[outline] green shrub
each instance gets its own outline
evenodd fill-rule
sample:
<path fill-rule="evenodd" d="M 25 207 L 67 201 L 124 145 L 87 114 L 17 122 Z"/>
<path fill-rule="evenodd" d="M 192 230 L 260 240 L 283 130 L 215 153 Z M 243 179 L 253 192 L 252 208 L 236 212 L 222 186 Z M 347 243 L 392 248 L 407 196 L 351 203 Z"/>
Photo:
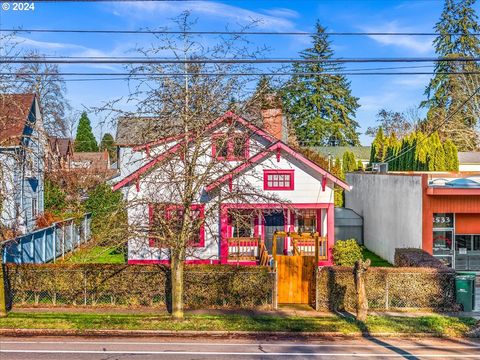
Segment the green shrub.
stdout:
<path fill-rule="evenodd" d="M 333 250 L 333 256 L 335 264 L 341 266 L 353 266 L 357 260 L 363 259 L 362 251 L 361 246 L 357 243 L 355 239 L 351 239 L 347 240 L 340 240 L 335 243 Z"/>

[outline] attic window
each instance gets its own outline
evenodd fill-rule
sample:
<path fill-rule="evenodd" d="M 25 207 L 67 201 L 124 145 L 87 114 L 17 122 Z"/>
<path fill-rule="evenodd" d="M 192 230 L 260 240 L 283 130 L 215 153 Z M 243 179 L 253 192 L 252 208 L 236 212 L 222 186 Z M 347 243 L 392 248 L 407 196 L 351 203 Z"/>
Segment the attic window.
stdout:
<path fill-rule="evenodd" d="M 249 157 L 249 139 L 242 134 L 232 134 L 218 133 L 213 136 L 212 141 L 212 156 L 218 160 L 239 161 L 244 160 Z"/>
<path fill-rule="evenodd" d="M 264 190 L 294 190 L 294 170 L 264 170 Z"/>

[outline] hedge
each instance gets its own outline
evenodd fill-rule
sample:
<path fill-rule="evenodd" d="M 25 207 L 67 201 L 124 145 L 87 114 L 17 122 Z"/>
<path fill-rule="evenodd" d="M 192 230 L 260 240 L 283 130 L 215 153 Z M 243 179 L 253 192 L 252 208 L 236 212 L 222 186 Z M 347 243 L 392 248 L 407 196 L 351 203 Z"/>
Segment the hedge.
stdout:
<path fill-rule="evenodd" d="M 439 259 L 435 257 L 421 249 L 415 248 L 395 248 L 394 262 L 395 266 L 400 267 L 421 267 L 434 268 L 446 270 L 450 269 L 442 263 Z"/>
<path fill-rule="evenodd" d="M 455 298 L 455 273 L 450 270 L 443 270 L 423 268 L 392 268 L 370 267 L 367 272 L 366 279 L 366 286 L 369 308 L 373 310 L 389 310 L 414 308 L 421 309 L 429 309 L 439 311 L 452 311 L 456 309 Z M 317 310 L 343 310 L 354 311 L 356 306 L 356 292 L 352 267 L 326 267 L 320 269 L 317 275 Z"/>
<path fill-rule="evenodd" d="M 79 305 L 102 306 L 126 306 L 130 307 L 145 306 L 165 308 L 170 301 L 170 276 L 168 266 L 144 265 L 65 264 L 23 265 L 9 264 L 6 268 L 9 287 L 10 301 L 13 306 L 32 305 L 63 306 Z M 185 271 L 185 307 L 190 308 L 250 308 L 262 306 L 271 307 L 274 291 L 274 276 L 264 267 L 248 267 L 196 265 L 187 265 Z"/>

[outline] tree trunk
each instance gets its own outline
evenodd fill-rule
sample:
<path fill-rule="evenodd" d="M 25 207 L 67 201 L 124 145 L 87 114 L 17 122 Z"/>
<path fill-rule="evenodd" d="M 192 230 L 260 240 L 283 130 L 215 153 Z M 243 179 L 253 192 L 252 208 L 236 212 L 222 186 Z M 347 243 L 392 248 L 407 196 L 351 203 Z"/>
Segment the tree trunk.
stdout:
<path fill-rule="evenodd" d="M 370 265 L 370 260 L 368 259 L 367 261 L 359 260 L 355 263 L 354 271 L 355 277 L 355 281 L 357 297 L 356 319 L 359 321 L 364 322 L 366 321 L 368 312 L 368 302 L 366 292 L 365 279 L 365 275 L 367 270 Z"/>
<path fill-rule="evenodd" d="M 184 263 L 180 255 L 174 252 L 171 258 L 171 280 L 172 302 L 172 315 L 174 319 L 184 319 L 184 303 L 183 299 L 184 291 Z"/>
<path fill-rule="evenodd" d="M 6 301 L 5 281 L 3 264 L 2 259 L 2 253 L 1 249 L 3 249 L 0 247 L 0 317 L 4 317 L 7 316 Z"/>

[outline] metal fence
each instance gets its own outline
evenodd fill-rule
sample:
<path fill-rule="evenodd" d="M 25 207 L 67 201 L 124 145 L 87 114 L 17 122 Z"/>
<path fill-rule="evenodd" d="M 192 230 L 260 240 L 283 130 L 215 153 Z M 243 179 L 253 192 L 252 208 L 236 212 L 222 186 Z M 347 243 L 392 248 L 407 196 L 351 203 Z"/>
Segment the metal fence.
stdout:
<path fill-rule="evenodd" d="M 29 264 L 37 264 L 46 263 L 51 261 L 55 262 L 55 259 L 73 250 L 81 244 L 86 242 L 91 239 L 91 214 L 85 214 L 83 218 L 79 219 L 72 218 L 59 222 L 54 223 L 49 227 L 40 229 L 18 237 L 5 243 L 3 249 L 3 263 Z"/>
<path fill-rule="evenodd" d="M 8 265 L 7 270 L 9 304 L 14 307 L 45 306 L 107 306 L 130 307 L 143 306 L 165 308 L 171 296 L 169 282 L 169 272 L 159 269 L 155 271 L 149 270 L 142 270 L 140 266 L 131 265 L 121 266 L 100 266 L 96 269 L 92 267 L 88 269 L 68 269 L 57 266 L 47 269 L 25 266 Z M 190 308 L 241 308 L 272 307 L 274 303 L 275 273 L 248 270 L 236 272 L 232 267 L 232 271 L 185 271 L 184 298 L 186 306 Z"/>

